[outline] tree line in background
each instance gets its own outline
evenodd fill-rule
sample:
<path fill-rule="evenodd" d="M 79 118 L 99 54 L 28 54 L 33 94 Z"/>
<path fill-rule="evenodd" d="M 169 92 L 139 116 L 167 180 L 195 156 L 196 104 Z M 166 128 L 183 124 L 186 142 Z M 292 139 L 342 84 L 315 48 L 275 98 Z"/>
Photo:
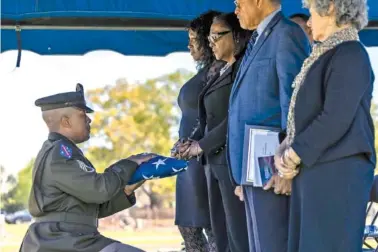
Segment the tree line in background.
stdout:
<path fill-rule="evenodd" d="M 150 152 L 166 155 L 170 155 L 170 149 L 177 138 L 177 132 L 180 113 L 177 104 L 177 97 L 180 87 L 193 75 L 185 71 L 177 71 L 177 72 L 141 83 L 129 83 L 124 79 L 118 80 L 115 85 L 111 85 L 88 91 L 87 96 L 89 101 L 96 112 L 92 117 L 91 132 L 92 140 L 80 146 L 99 172 L 103 172 L 106 167 L 118 160 L 137 153 Z M 8 212 L 12 212 L 26 208 L 31 187 L 32 169 L 34 162 L 34 158 L 17 174 L 17 178 L 12 175 L 5 176 L 4 167 L 0 167 L 1 185 L 5 185 L 10 189 L 1 195 L 1 208 Z M 143 192 L 150 197 L 150 202 L 159 207 L 163 206 L 168 207 L 174 203 L 175 183 L 175 177 L 165 179 L 148 181 L 142 188 Z M 378 133 L 378 106 L 373 104 L 371 110 L 375 123 L 376 132 Z M 378 136 L 375 145 L 378 151 Z"/>
<path fill-rule="evenodd" d="M 7 212 L 14 212 L 26 208 L 30 191 L 31 185 L 32 170 L 34 163 L 34 158 L 26 166 L 26 167 L 17 174 L 17 179 L 13 174 L 7 175 L 5 173 L 5 168 L 2 166 L 0 166 L 0 183 L 5 189 L 9 189 L 5 192 L 1 191 L 1 205 L 0 203 L 1 208 Z"/>

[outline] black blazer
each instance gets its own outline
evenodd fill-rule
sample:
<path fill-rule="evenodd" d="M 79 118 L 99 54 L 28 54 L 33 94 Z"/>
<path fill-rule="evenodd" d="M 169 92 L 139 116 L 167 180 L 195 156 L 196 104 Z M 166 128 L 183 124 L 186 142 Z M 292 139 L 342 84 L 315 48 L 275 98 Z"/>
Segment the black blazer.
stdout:
<path fill-rule="evenodd" d="M 224 148 L 226 143 L 228 116 L 228 110 L 229 98 L 234 80 L 240 65 L 242 59 L 239 59 L 221 75 L 219 73 L 212 79 L 208 83 L 199 95 L 199 130 L 203 138 L 199 140 L 199 144 L 203 151 L 206 158 L 204 160 L 211 164 L 227 164 Z"/>
<path fill-rule="evenodd" d="M 370 111 L 373 88 L 374 76 L 369 57 L 363 45 L 355 40 L 341 44 L 321 56 L 311 67 L 297 96 L 295 111 L 296 136 L 292 145 L 293 149 L 297 152 L 305 166 L 312 166 L 317 163 L 327 162 L 358 154 L 364 154 L 374 165 L 376 161 L 374 143 L 374 126 Z"/>

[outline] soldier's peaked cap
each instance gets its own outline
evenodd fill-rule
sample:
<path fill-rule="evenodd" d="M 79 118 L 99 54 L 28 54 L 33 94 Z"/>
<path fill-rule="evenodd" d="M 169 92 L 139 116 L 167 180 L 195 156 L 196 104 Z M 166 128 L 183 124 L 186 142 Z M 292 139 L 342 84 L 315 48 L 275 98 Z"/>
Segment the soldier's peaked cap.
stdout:
<path fill-rule="evenodd" d="M 37 99 L 35 102 L 35 105 L 41 108 L 42 111 L 52 110 L 55 109 L 69 107 L 75 107 L 83 110 L 87 113 L 91 113 L 94 112 L 92 109 L 87 106 L 84 95 L 84 89 L 82 84 L 77 84 L 76 87 L 76 91 L 74 92 L 70 92 L 60 93 L 53 95 Z"/>

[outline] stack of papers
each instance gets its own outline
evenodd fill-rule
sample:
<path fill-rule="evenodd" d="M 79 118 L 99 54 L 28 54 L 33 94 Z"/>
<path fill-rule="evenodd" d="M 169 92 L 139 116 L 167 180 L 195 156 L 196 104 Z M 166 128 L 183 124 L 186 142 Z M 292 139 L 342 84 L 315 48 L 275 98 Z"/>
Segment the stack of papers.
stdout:
<path fill-rule="evenodd" d="M 252 185 L 255 187 L 263 187 L 269 180 L 277 171 L 274 165 L 274 156 L 279 145 L 279 129 L 275 129 L 252 126 L 246 126 L 244 146 L 243 169 L 243 179 L 246 185 Z"/>

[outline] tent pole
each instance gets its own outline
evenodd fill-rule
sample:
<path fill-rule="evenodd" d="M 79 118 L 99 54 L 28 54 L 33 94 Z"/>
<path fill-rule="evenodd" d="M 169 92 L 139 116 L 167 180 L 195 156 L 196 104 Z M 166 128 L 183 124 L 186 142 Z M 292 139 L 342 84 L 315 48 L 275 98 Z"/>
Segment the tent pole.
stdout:
<path fill-rule="evenodd" d="M 20 66 L 22 51 L 22 45 L 21 34 L 21 30 L 20 26 L 17 25 L 15 29 L 16 33 L 17 43 L 17 48 L 18 52 L 16 64 L 16 68 L 19 68 Z"/>

